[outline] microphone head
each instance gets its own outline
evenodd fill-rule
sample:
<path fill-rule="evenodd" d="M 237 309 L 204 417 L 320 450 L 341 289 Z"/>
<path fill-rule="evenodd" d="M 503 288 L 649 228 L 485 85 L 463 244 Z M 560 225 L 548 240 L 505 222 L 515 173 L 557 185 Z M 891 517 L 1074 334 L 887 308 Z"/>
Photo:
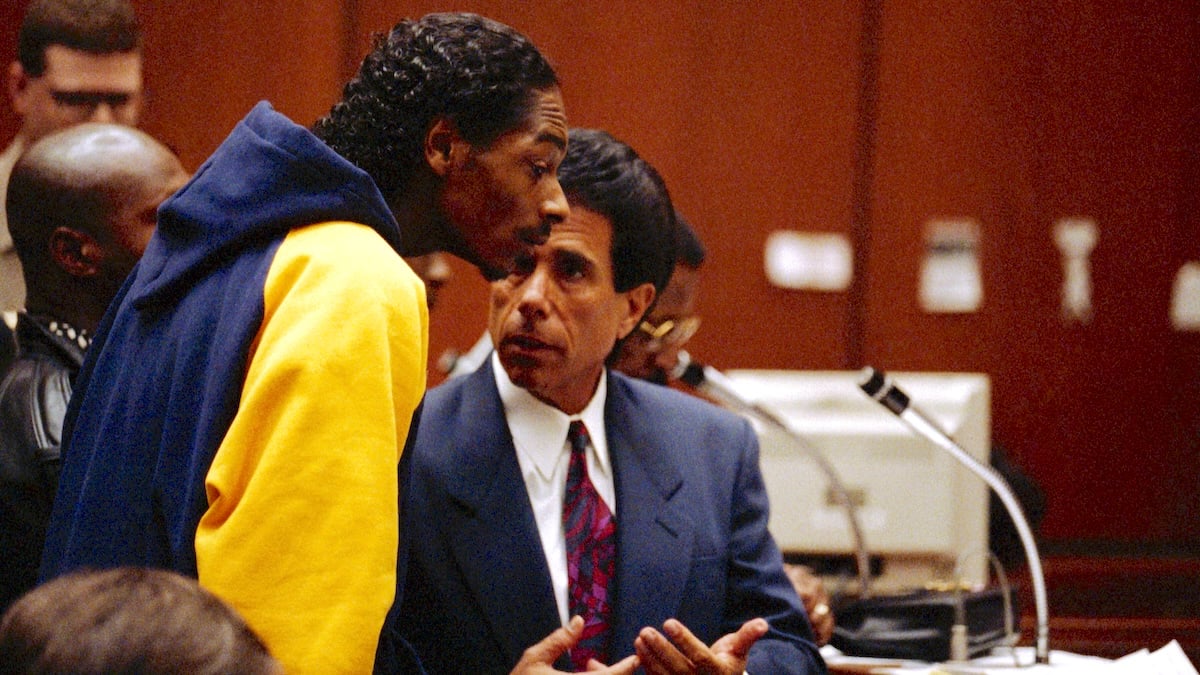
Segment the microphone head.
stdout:
<path fill-rule="evenodd" d="M 910 400 L 906 393 L 899 389 L 883 372 L 868 366 L 863 370 L 863 378 L 858 385 L 866 394 L 892 412 L 897 415 L 901 415 L 909 406 Z"/>
<path fill-rule="evenodd" d="M 684 371 L 679 377 L 681 381 L 690 386 L 696 388 L 700 388 L 707 380 L 703 365 L 693 362 L 686 367 Z"/>
<path fill-rule="evenodd" d="M 706 378 L 703 365 L 693 361 L 686 350 L 679 350 L 677 357 L 677 362 L 670 374 L 671 379 L 677 379 L 694 388 L 698 388 L 706 382 Z"/>
<path fill-rule="evenodd" d="M 880 371 L 870 366 L 866 366 L 861 373 L 859 384 L 860 388 L 869 396 L 873 398 L 882 390 L 886 382 L 885 375 Z"/>

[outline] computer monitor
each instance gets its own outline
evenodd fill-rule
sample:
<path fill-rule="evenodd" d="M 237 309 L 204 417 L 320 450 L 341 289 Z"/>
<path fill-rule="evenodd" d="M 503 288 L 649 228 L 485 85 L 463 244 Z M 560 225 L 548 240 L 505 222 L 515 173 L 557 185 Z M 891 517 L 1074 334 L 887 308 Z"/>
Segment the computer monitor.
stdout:
<path fill-rule="evenodd" d="M 777 413 L 802 439 L 822 454 L 839 477 L 856 507 L 861 531 L 869 555 L 883 564 L 872 582 L 872 591 L 889 592 L 955 579 L 972 584 L 983 584 L 987 577 L 988 488 L 982 480 L 862 392 L 858 371 L 789 371 L 739 370 L 726 372 L 740 395 Z M 815 461 L 788 434 L 756 422 L 761 446 L 761 463 L 771 508 L 769 529 L 788 558 L 844 559 L 853 571 L 854 537 L 843 506 Z M 986 375 L 966 373 L 890 372 L 891 377 L 921 409 L 972 456 L 987 464 L 990 453 L 990 382 Z"/>

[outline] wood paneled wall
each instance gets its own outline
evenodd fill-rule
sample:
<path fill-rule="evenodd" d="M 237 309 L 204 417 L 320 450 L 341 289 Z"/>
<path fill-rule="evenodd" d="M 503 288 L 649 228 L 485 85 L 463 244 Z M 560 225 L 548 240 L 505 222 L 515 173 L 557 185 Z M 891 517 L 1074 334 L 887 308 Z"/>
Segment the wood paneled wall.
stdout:
<path fill-rule="evenodd" d="M 1185 212 L 1186 195 L 1196 192 L 1197 20 L 1197 3 L 960 3 L 953 12 L 939 12 L 926 2 L 885 2 L 879 124 L 866 330 L 867 360 L 902 368 L 980 370 L 994 376 L 994 437 L 1049 488 L 1049 509 L 1043 530 L 1045 537 L 1197 544 L 1200 522 L 1194 516 L 1200 486 L 1197 449 L 1195 384 L 1200 375 L 1196 335 L 1173 332 L 1167 319 L 1173 276 L 1186 258 L 1196 259 L 1194 214 Z M 980 313 L 958 317 L 922 314 L 914 301 L 923 223 L 936 215 L 972 216 L 981 222 L 985 301 Z M 1074 215 L 1095 219 L 1101 235 L 1091 258 L 1095 313 L 1089 324 L 1064 323 L 1058 311 L 1063 262 L 1051 235 L 1055 220 Z"/>
<path fill-rule="evenodd" d="M 1200 10 L 1196 2 L 1129 3 L 1112 0 L 890 1 L 780 3 L 602 0 L 556 3 L 480 0 L 457 4 L 512 24 L 530 35 L 559 67 L 572 124 L 607 128 L 629 142 L 663 172 L 681 209 L 699 229 L 710 251 L 700 308 L 706 321 L 690 350 L 718 367 L 923 369 L 982 371 L 993 377 L 995 438 L 1047 489 L 1049 505 L 1042 533 L 1049 542 L 1113 541 L 1153 549 L 1200 545 L 1200 334 L 1173 331 L 1167 318 L 1173 276 L 1183 261 L 1200 259 L 1200 131 Z M 262 0 L 234 3 L 135 0 L 145 25 L 148 104 L 144 127 L 177 149 L 194 170 L 256 100 L 267 99 L 300 123 L 311 123 L 335 100 L 375 31 L 444 5 L 414 0 Z M 962 316 L 923 313 L 916 296 L 928 220 L 960 215 L 979 221 L 984 300 L 980 311 Z M 765 238 L 776 229 L 843 233 L 856 242 L 857 284 L 846 293 L 784 291 L 769 285 L 761 268 Z M 1055 219 L 1090 216 L 1100 228 L 1100 242 L 1092 256 L 1095 314 L 1087 324 L 1065 323 L 1058 310 L 1063 263 L 1050 235 Z M 484 328 L 485 286 L 475 272 L 456 262 L 456 277 L 433 318 L 431 354 L 469 347 Z M 0 57 L 9 58 L 22 1 L 0 8 Z M 3 110 L 0 133 L 11 136 L 16 122 Z"/>

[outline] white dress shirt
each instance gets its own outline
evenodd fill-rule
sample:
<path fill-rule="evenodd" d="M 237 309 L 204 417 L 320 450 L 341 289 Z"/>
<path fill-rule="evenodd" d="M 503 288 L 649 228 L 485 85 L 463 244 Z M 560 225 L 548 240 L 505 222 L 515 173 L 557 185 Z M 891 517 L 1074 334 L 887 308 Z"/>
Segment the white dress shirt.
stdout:
<path fill-rule="evenodd" d="M 570 452 L 567 435 L 570 422 L 581 419 L 587 428 L 591 442 L 587 458 L 589 478 L 616 520 L 614 480 L 607 445 L 604 421 L 607 372 L 603 371 L 596 390 L 591 400 L 579 415 L 570 416 L 543 402 L 510 381 L 497 356 L 493 352 L 492 361 L 495 379 L 548 565 L 561 621 L 565 626 L 569 618 L 568 577 L 562 511 Z"/>

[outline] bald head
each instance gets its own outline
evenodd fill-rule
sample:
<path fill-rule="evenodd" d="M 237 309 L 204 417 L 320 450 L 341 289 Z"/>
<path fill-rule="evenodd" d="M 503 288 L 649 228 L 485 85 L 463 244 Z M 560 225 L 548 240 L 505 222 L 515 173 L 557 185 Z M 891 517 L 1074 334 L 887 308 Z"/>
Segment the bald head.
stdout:
<path fill-rule="evenodd" d="M 9 228 L 25 274 L 28 311 L 53 313 L 86 327 L 97 321 L 144 249 L 154 229 L 157 206 L 187 181 L 187 174 L 171 151 L 143 132 L 116 124 L 82 124 L 46 136 L 29 147 L 13 169 L 7 196 Z"/>

